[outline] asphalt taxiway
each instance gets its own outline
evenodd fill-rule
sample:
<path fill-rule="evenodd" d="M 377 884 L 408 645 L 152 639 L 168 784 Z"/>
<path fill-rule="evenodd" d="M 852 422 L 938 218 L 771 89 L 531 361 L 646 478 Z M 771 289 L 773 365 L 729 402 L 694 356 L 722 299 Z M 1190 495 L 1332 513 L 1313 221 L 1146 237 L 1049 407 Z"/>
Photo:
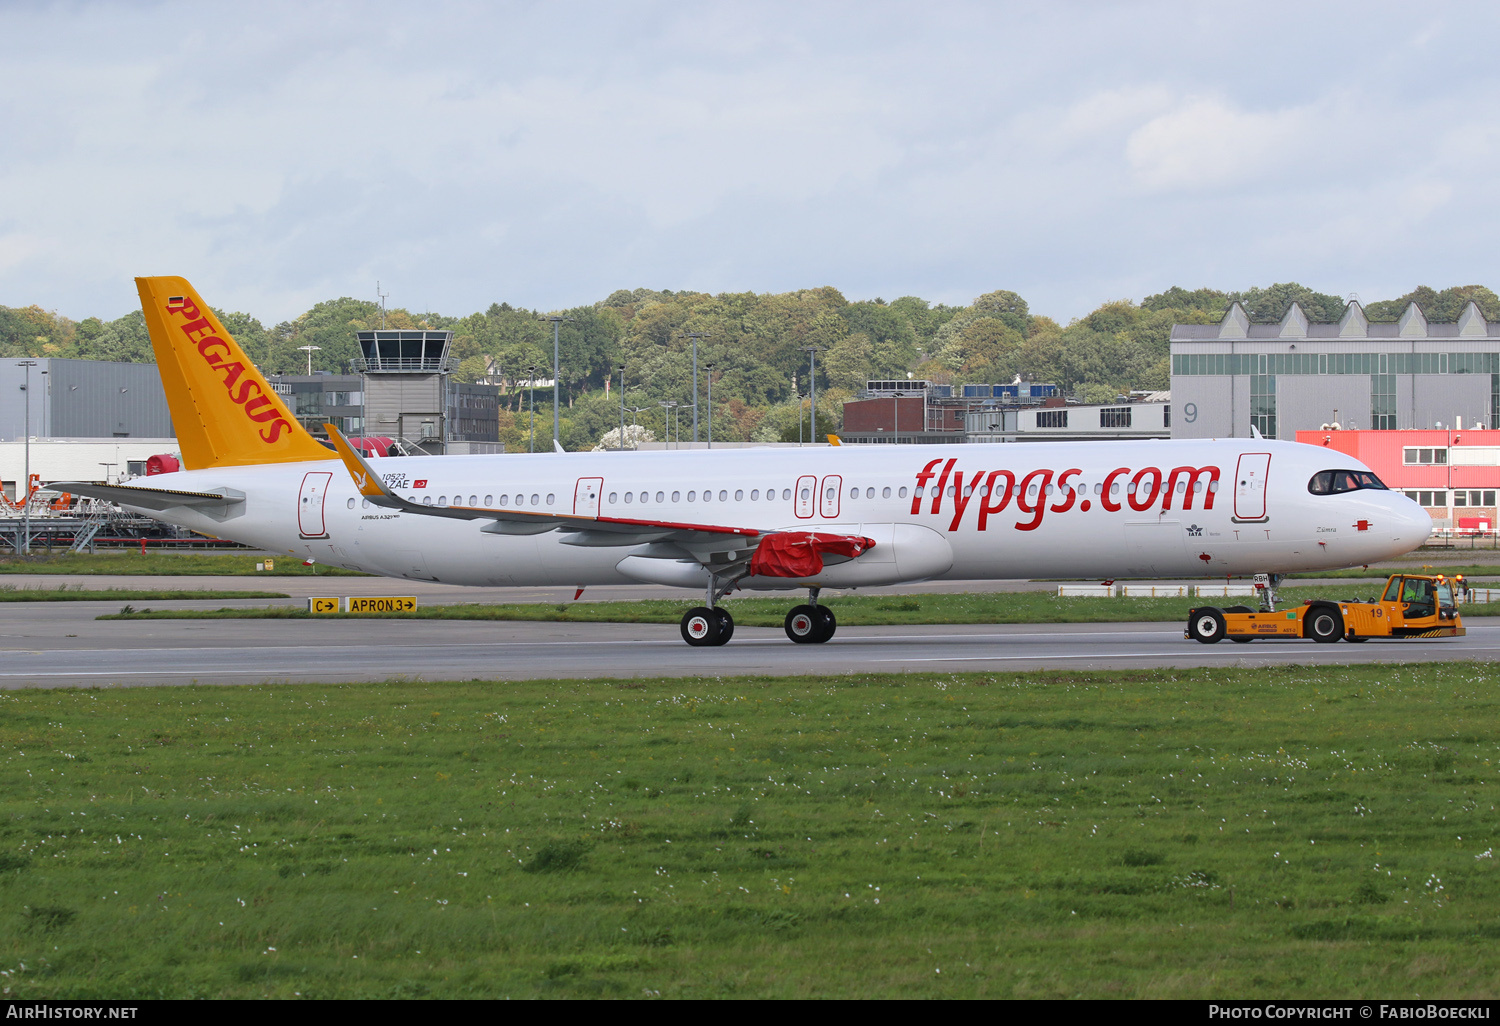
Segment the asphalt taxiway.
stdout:
<path fill-rule="evenodd" d="M 1179 623 L 842 627 L 826 645 L 793 645 L 779 629 L 738 627 L 731 643 L 719 648 L 689 648 L 672 625 L 419 620 L 95 620 L 100 613 L 119 611 L 118 602 L 7 603 L 0 607 L 0 688 L 136 686 L 181 684 L 238 685 L 268 682 L 435 681 L 480 679 L 500 682 L 552 678 L 659 678 L 713 676 L 1100 669 L 1214 666 L 1327 665 L 1500 659 L 1500 618 L 1470 618 L 1463 638 L 1423 641 L 1320 644 L 1299 641 L 1204 645 L 1186 641 Z M 149 603 L 156 607 L 223 606 L 224 600 Z M 264 604 L 265 600 L 233 600 L 230 604 Z M 197 586 L 220 586 L 198 578 Z"/>

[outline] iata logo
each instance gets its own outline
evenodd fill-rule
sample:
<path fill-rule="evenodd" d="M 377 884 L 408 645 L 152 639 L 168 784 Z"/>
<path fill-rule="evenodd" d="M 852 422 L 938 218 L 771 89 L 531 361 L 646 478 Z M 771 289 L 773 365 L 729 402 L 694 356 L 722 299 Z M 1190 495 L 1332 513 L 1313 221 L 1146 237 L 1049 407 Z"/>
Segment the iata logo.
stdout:
<path fill-rule="evenodd" d="M 1016 530 L 1029 531 L 1039 528 L 1046 513 L 1087 512 L 1095 506 L 1112 514 L 1127 508 L 1134 512 L 1145 512 L 1159 504 L 1162 512 L 1170 511 L 1179 496 L 1179 509 L 1191 510 L 1200 495 L 1202 510 L 1212 510 L 1220 479 L 1220 468 L 1179 466 L 1166 471 L 1152 466 L 1134 472 L 1124 467 L 1110 471 L 1101 481 L 1091 483 L 1076 480 L 1084 472 L 1077 467 L 1056 472 L 1050 469 L 1036 469 L 1020 476 L 1008 469 L 975 472 L 955 471 L 957 458 L 937 458 L 917 474 L 910 514 L 921 515 L 924 498 L 930 497 L 929 515 L 941 515 L 944 496 L 951 498 L 952 516 L 946 530 L 956 532 L 974 496 L 979 496 L 977 530 L 987 531 L 989 518 L 1012 505 L 1030 518 L 1015 522 Z"/>
<path fill-rule="evenodd" d="M 229 343 L 213 334 L 213 327 L 191 300 L 184 297 L 170 297 L 165 305 L 168 312 L 187 318 L 180 328 L 196 346 L 201 357 L 218 374 L 230 399 L 243 408 L 246 415 L 253 422 L 266 425 L 256 433 L 267 445 L 275 442 L 293 426 L 282 414 L 282 408 L 264 393 L 253 369 L 237 361 L 225 362 L 234 352 Z M 248 369 L 252 376 L 245 377 Z"/>
<path fill-rule="evenodd" d="M 1186 528 L 1189 537 L 1201 537 L 1203 529 L 1194 523 Z"/>

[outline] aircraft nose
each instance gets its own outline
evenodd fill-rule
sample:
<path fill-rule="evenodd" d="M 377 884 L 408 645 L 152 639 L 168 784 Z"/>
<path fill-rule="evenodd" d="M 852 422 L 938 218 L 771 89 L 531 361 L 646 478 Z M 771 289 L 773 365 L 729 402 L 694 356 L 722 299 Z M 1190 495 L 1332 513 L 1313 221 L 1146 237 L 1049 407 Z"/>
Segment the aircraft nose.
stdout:
<path fill-rule="evenodd" d="M 1433 522 L 1429 514 L 1413 500 L 1398 494 L 1393 494 L 1393 516 L 1395 529 L 1392 533 L 1392 540 L 1405 546 L 1405 552 L 1426 542 L 1433 529 Z"/>

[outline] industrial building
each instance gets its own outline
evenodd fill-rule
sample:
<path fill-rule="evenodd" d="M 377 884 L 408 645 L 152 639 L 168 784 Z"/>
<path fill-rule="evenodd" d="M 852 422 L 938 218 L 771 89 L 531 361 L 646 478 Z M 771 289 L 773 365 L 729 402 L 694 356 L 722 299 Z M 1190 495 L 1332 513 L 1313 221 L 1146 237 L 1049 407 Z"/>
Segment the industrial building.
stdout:
<path fill-rule="evenodd" d="M 1170 432 L 1170 396 L 1166 393 L 1144 394 L 1112 404 L 1084 406 L 1063 398 L 1054 384 L 986 384 L 942 385 L 923 380 L 870 381 L 858 398 L 845 403 L 841 440 L 850 444 L 976 443 L 1167 438 Z"/>
<path fill-rule="evenodd" d="M 1395 323 L 1370 323 L 1358 301 L 1351 301 L 1337 323 L 1312 323 L 1295 303 L 1278 324 L 1252 324 L 1240 304 L 1232 304 L 1218 325 L 1175 325 L 1170 336 L 1174 438 L 1249 437 L 1254 427 L 1263 437 L 1287 439 L 1337 423 L 1344 429 L 1378 430 L 1454 428 L 1500 422 L 1500 323 L 1488 322 L 1474 303 L 1468 303 L 1455 323 L 1430 323 L 1413 302 Z"/>
<path fill-rule="evenodd" d="M 45 358 L 0 358 L 0 441 L 34 438 L 169 438 L 175 435 L 156 364 Z"/>

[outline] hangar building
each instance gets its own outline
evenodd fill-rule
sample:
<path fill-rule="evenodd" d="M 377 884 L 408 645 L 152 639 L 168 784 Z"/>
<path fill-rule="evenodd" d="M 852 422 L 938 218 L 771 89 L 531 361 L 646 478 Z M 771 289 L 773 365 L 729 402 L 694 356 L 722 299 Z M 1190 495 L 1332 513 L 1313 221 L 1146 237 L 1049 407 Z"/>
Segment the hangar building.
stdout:
<path fill-rule="evenodd" d="M 1331 424 L 1363 430 L 1478 428 L 1500 425 L 1500 322 L 1488 322 L 1474 303 L 1468 303 L 1455 323 L 1429 323 L 1416 303 L 1410 304 L 1395 323 L 1370 323 L 1358 301 L 1350 301 L 1338 323 L 1312 323 L 1295 303 L 1278 324 L 1252 324 L 1241 305 L 1234 303 L 1218 325 L 1175 325 L 1170 336 L 1174 438 L 1249 437 L 1252 425 L 1266 438 L 1294 439 L 1299 431 L 1325 430 Z"/>

